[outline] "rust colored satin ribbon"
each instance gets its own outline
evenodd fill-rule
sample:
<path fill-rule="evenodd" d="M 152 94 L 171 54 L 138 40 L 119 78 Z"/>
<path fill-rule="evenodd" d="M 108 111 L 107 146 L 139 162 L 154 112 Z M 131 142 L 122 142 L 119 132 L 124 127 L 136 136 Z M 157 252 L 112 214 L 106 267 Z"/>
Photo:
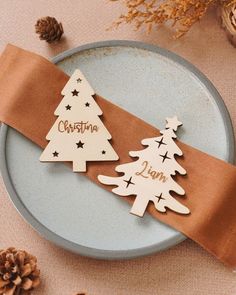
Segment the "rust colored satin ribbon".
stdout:
<path fill-rule="evenodd" d="M 178 183 L 186 190 L 186 198 L 177 199 L 191 209 L 191 214 L 187 216 L 179 215 L 171 211 L 164 214 L 157 212 L 151 203 L 147 209 L 152 216 L 176 229 L 192 239 L 231 268 L 236 268 L 236 167 L 204 153 L 179 141 L 179 145 L 185 156 L 177 160 L 188 172 L 187 177 L 178 177 Z M 42 148 L 47 144 L 45 137 L 55 120 L 54 111 L 62 98 L 60 92 L 68 80 L 68 76 L 50 62 L 42 57 L 9 44 L 0 57 L 0 120 L 18 131 Z M 101 97 L 97 94 L 95 99 L 103 111 L 103 121 L 113 138 L 112 144 L 120 158 L 120 163 L 131 162 L 128 151 L 144 149 L 140 142 L 144 138 L 153 137 L 159 134 L 158 130 L 145 122 Z M 111 186 L 102 186 L 97 179 L 97 174 L 111 175 L 115 176 L 114 168 L 119 162 L 88 162 L 86 176 L 107 190 L 111 190 Z M 132 202 L 133 198 L 125 197 L 122 199 Z"/>

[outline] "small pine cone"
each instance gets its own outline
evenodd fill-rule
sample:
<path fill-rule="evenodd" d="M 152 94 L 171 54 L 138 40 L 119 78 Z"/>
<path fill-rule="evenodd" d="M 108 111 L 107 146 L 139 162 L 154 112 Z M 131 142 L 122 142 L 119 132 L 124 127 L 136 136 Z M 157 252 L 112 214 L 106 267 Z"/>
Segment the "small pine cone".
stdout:
<path fill-rule="evenodd" d="M 40 40 L 44 40 L 50 43 L 60 40 L 63 33 L 64 33 L 62 24 L 57 21 L 54 17 L 46 16 L 48 17 L 44 17 L 38 20 L 35 26 L 35 30 L 38 35 L 39 33 L 39 36 Z"/>
<path fill-rule="evenodd" d="M 17 250 L 13 247 L 5 250 L 0 250 L 0 295 L 17 295 L 30 294 L 30 291 L 37 287 L 41 283 L 39 278 L 40 272 L 37 266 L 37 258 L 23 250 Z"/>

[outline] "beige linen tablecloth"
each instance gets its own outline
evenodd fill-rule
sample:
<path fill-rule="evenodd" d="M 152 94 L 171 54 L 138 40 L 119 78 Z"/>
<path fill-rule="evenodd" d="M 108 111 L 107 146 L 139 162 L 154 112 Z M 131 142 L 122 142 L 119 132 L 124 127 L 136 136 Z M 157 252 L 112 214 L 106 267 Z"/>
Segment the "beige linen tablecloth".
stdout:
<path fill-rule="evenodd" d="M 86 291 L 90 295 L 132 295 L 151 294 L 166 295 L 193 295 L 198 294 L 205 295 L 231 295 L 236 294 L 236 276 L 192 241 L 188 240 L 169 250 L 148 257 L 127 261 L 102 261 L 81 257 L 62 250 L 41 238 L 20 216 L 9 200 L 2 181 L 0 181 L 0 248 L 11 246 L 28 250 L 37 256 L 42 273 L 42 286 L 33 294 L 60 295 L 73 295 L 80 291 Z M 0 7 L 0 50 L 2 51 L 8 42 L 36 52 L 49 58 L 67 49 L 86 43 L 110 39 L 120 39 L 137 40 L 157 45 L 173 51 L 187 59 L 200 69 L 215 85 L 221 94 L 230 112 L 233 123 L 236 131 L 236 50 L 228 42 L 224 33 L 220 28 L 214 11 L 210 12 L 208 16 L 193 28 L 187 36 L 177 41 L 172 40 L 170 32 L 165 28 L 148 35 L 143 31 L 134 32 L 131 26 L 123 26 L 115 31 L 105 31 L 111 23 L 124 9 L 123 5 L 102 0 L 63 0 L 59 1 L 53 0 L 24 1 L 14 0 L 2 0 Z M 59 44 L 50 46 L 44 42 L 38 40 L 34 32 L 34 24 L 38 18 L 47 15 L 54 16 L 63 23 L 66 39 Z"/>

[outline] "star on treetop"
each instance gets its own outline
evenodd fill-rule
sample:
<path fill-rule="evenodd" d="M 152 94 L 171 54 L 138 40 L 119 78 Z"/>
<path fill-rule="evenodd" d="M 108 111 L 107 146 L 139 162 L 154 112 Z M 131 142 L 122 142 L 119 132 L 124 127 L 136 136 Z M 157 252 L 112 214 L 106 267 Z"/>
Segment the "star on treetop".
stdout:
<path fill-rule="evenodd" d="M 167 125 L 166 123 L 166 129 L 170 128 L 175 131 L 177 131 L 177 128 L 182 125 L 182 122 L 179 121 L 177 117 L 178 116 L 175 116 L 171 118 L 166 118 Z"/>

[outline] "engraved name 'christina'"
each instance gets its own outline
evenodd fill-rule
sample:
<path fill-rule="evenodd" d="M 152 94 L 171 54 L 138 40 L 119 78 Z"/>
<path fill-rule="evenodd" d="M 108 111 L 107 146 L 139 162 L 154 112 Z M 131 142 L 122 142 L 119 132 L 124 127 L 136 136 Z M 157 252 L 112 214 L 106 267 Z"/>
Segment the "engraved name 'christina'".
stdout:
<path fill-rule="evenodd" d="M 164 176 L 163 172 L 155 171 L 157 170 L 152 169 L 152 166 L 148 164 L 150 163 L 148 161 L 144 161 L 142 164 L 142 168 L 143 167 L 141 171 L 134 173 L 138 176 L 140 176 L 144 178 L 150 178 L 154 180 L 162 181 L 163 183 L 167 181 L 168 178 L 165 176 Z"/>
<path fill-rule="evenodd" d="M 62 133 L 66 132 L 69 133 L 77 132 L 82 134 L 86 132 L 92 132 L 90 133 L 97 132 L 98 132 L 98 128 L 99 129 L 97 125 L 94 125 L 88 122 L 89 121 L 85 122 L 84 121 L 69 123 L 69 121 L 67 120 L 63 121 L 62 119 L 58 124 L 58 131 Z"/>

